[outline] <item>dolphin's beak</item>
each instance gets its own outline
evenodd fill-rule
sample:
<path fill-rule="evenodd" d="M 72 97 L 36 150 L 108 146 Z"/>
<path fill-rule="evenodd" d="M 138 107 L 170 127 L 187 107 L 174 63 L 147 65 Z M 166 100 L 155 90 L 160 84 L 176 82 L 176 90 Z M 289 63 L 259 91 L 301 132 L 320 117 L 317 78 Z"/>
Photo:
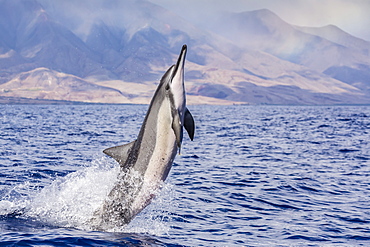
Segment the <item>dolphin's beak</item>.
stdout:
<path fill-rule="evenodd" d="M 173 76 L 171 82 L 175 87 L 183 86 L 184 78 L 184 67 L 187 49 L 187 45 L 183 45 L 182 49 L 174 69 Z M 175 85 L 173 84 L 178 84 L 178 83 L 182 85 Z"/>

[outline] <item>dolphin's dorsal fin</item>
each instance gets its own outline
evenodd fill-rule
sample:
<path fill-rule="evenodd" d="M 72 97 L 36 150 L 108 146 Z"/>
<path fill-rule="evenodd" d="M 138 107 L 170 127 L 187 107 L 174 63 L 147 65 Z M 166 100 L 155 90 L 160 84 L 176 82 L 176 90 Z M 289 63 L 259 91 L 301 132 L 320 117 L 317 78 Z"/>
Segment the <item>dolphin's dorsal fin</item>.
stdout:
<path fill-rule="evenodd" d="M 113 158 L 122 166 L 124 165 L 128 157 L 130 151 L 136 140 L 127 144 L 113 147 L 103 150 L 104 153 Z"/>
<path fill-rule="evenodd" d="M 194 120 L 192 115 L 188 109 L 188 108 L 185 109 L 184 122 L 184 126 L 191 140 L 193 141 L 195 129 L 195 125 Z"/>

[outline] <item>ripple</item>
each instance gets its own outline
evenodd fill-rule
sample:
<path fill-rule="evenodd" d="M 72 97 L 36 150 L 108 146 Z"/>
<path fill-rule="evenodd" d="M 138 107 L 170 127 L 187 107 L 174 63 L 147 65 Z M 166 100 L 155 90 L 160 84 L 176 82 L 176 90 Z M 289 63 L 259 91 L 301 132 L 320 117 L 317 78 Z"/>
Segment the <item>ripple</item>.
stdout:
<path fill-rule="evenodd" d="M 156 232 L 149 236 L 154 242 L 143 240 L 143 235 L 122 235 L 117 237 L 108 233 L 82 233 L 74 229 L 58 234 L 66 229 L 58 226 L 73 223 L 96 198 L 69 201 L 76 215 L 68 219 L 68 210 L 54 219 L 59 224 L 47 225 L 34 226 L 31 219 L 16 220 L 16 216 L 0 219 L 1 241 L 37 241 L 47 237 L 51 241 L 68 243 L 79 238 L 89 244 L 113 245 L 137 243 L 168 246 L 180 244 L 191 246 L 270 246 L 367 245 L 370 237 L 369 198 L 370 120 L 370 107 L 318 106 L 314 107 L 264 106 L 190 106 L 197 128 L 194 143 L 184 137 L 182 155 L 177 156 L 167 182 L 172 188 L 174 195 L 168 204 L 162 204 L 152 216 L 163 217 L 161 223 L 170 229 L 162 236 Z M 0 199 L 15 203 L 42 188 L 51 188 L 57 179 L 67 178 L 102 159 L 104 148 L 133 140 L 138 133 L 146 106 L 19 106 L 0 109 L 3 123 L 0 127 L 0 144 L 4 146 L 1 152 Z M 147 226 L 139 228 L 147 233 L 156 226 L 155 222 L 139 215 L 138 221 Z M 107 179 L 96 188 L 97 181 L 88 186 L 81 180 L 79 185 L 92 193 L 107 183 Z M 56 203 L 60 199 L 67 199 L 72 193 L 59 193 L 51 203 L 39 198 L 40 205 Z M 56 209 L 50 206 L 50 211 L 45 212 L 44 222 Z M 18 229 L 23 225 L 24 232 L 11 232 L 9 228 Z M 74 192 L 78 195 L 79 190 L 71 185 Z M 98 179 L 100 173 L 91 172 Z M 46 193 L 45 198 L 51 198 L 51 193 Z M 164 201 L 169 195 L 158 198 Z"/>

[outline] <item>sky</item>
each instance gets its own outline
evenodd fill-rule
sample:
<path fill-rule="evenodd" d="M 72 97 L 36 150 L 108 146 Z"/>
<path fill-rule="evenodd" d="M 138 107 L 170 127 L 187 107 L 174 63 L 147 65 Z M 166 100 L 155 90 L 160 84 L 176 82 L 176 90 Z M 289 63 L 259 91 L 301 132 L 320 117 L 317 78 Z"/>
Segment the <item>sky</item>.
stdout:
<path fill-rule="evenodd" d="M 172 11 L 181 16 L 185 19 L 190 20 L 200 25 L 208 20 L 215 14 L 223 11 L 234 12 L 240 12 L 266 8 L 274 12 L 285 21 L 291 24 L 302 26 L 319 27 L 331 24 L 335 25 L 347 32 L 357 37 L 370 41 L 370 0 L 188 0 L 184 1 L 170 0 L 148 0 Z"/>

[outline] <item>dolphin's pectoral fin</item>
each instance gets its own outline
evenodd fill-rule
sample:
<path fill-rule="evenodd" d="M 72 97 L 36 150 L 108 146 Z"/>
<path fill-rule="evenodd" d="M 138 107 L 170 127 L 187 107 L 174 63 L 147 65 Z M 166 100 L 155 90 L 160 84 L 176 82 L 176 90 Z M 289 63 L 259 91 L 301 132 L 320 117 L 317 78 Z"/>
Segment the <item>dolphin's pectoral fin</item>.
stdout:
<path fill-rule="evenodd" d="M 176 138 L 177 147 L 179 148 L 179 153 L 180 151 L 183 136 L 183 132 L 181 124 L 179 115 L 176 110 L 176 112 L 173 116 L 172 128 L 175 134 Z"/>
<path fill-rule="evenodd" d="M 128 157 L 129 152 L 136 140 L 127 144 L 113 147 L 103 150 L 104 153 L 111 157 L 115 159 L 119 164 L 124 165 Z"/>
<path fill-rule="evenodd" d="M 193 141 L 195 129 L 195 125 L 193 117 L 189 110 L 186 107 L 185 111 L 184 120 L 184 126 L 191 140 Z"/>

